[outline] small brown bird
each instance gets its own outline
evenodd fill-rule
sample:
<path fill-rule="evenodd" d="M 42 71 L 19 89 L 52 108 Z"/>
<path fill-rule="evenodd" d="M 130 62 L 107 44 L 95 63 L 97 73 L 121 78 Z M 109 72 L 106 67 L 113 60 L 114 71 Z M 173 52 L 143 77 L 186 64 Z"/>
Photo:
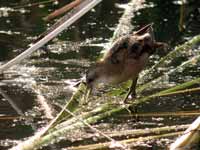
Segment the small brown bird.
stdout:
<path fill-rule="evenodd" d="M 90 68 L 86 75 L 86 83 L 87 87 L 91 89 L 95 87 L 96 85 L 100 83 L 111 84 L 117 84 L 130 80 L 132 80 L 132 84 L 127 95 L 124 100 L 126 101 L 129 95 L 131 94 L 132 98 L 136 96 L 136 91 L 135 93 L 137 81 L 139 74 L 143 69 L 148 60 L 149 56 L 154 53 L 156 48 L 163 46 L 164 44 L 160 42 L 156 42 L 154 39 L 152 24 L 149 24 L 132 34 L 124 36 L 118 39 L 107 52 L 101 60 L 97 62 L 94 66 Z"/>

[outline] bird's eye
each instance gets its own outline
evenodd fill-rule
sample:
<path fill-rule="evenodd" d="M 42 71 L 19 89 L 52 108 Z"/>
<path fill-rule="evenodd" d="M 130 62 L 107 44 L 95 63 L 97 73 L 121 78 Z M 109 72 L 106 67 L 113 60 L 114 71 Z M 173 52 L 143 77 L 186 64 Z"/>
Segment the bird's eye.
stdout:
<path fill-rule="evenodd" d="M 86 82 L 90 83 L 94 81 L 94 79 L 92 78 L 90 78 L 86 80 L 88 81 Z"/>

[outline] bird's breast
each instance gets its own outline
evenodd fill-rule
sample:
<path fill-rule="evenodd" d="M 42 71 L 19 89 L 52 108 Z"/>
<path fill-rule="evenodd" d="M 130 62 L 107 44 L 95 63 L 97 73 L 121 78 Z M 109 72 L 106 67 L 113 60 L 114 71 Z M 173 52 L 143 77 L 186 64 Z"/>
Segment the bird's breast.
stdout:
<path fill-rule="evenodd" d="M 136 58 L 127 57 L 125 60 L 118 64 L 114 64 L 110 63 L 109 64 L 103 63 L 101 67 L 102 68 L 98 70 L 98 73 L 101 74 L 100 78 L 98 79 L 98 83 L 111 84 L 118 84 L 126 81 L 132 79 L 136 78 L 141 71 L 142 71 L 146 64 L 148 60 L 149 56 L 149 54 L 147 53 L 143 53 L 140 57 Z"/>
<path fill-rule="evenodd" d="M 112 83 L 116 83 L 116 84 L 127 81 L 128 80 L 136 78 L 138 75 L 144 68 L 148 60 L 149 56 L 149 54 L 147 53 L 145 53 L 141 55 L 138 59 L 134 59 L 130 58 L 131 59 L 126 59 L 124 64 L 123 66 L 123 70 L 120 70 L 119 73 L 114 75 L 110 80 Z"/>
<path fill-rule="evenodd" d="M 149 55 L 148 53 L 143 53 L 139 58 L 135 59 L 130 58 L 126 59 L 124 69 L 124 73 L 131 73 L 129 74 L 139 73 L 145 66 L 148 61 Z"/>

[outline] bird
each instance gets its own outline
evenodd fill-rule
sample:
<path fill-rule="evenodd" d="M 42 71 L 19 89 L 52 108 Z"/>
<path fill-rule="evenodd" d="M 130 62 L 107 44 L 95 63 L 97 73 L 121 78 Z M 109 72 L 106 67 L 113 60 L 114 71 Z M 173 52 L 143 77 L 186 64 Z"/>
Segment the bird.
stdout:
<path fill-rule="evenodd" d="M 126 103 L 130 94 L 133 99 L 136 97 L 136 87 L 139 74 L 145 67 L 148 61 L 150 56 L 155 52 L 157 48 L 162 47 L 165 45 L 164 43 L 155 41 L 153 30 L 152 23 L 143 27 L 137 31 L 127 35 L 124 35 L 116 40 L 112 45 L 110 49 L 106 52 L 102 59 L 98 61 L 92 66 L 89 68 L 86 74 L 86 86 L 90 89 L 94 88 L 101 83 L 109 85 L 113 85 L 122 83 L 132 79 L 132 83 L 123 101 Z"/>

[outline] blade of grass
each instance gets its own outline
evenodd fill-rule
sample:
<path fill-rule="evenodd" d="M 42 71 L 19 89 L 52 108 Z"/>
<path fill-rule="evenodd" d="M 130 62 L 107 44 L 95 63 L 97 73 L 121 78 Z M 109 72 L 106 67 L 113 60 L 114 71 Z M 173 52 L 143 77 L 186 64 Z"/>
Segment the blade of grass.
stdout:
<path fill-rule="evenodd" d="M 189 127 L 189 124 L 185 125 L 181 125 L 175 126 L 177 125 L 172 126 L 168 126 L 152 128 L 139 129 L 127 130 L 123 130 L 123 129 L 119 131 L 115 131 L 105 132 L 105 134 L 109 136 L 109 137 L 121 139 L 121 140 L 128 137 L 131 138 L 142 137 L 146 136 L 155 135 L 173 132 L 183 131 Z M 88 139 L 83 139 L 80 141 L 79 142 L 87 140 L 87 141 L 93 138 L 93 135 L 85 137 Z M 103 139 L 105 137 L 101 136 L 97 138 L 99 139 Z"/>
<path fill-rule="evenodd" d="M 148 89 L 148 88 L 153 86 L 154 85 L 155 85 L 163 79 L 167 79 L 165 78 L 167 77 L 171 74 L 188 67 L 192 65 L 194 65 L 194 60 L 196 61 L 200 61 L 200 55 L 196 56 L 189 60 L 181 64 L 181 65 L 176 68 L 171 70 L 165 74 L 164 74 L 161 76 L 153 80 L 142 85 L 138 87 L 137 92 L 139 92 L 139 93 L 146 89 Z"/>
<path fill-rule="evenodd" d="M 108 135 L 97 129 L 89 124 L 81 118 L 77 117 L 79 116 L 74 116 L 76 115 L 70 112 L 70 111 L 65 109 L 65 110 L 78 120 L 80 121 L 92 130 L 96 133 L 97 133 L 107 139 L 111 142 L 118 143 L 116 144 L 121 146 L 119 147 L 124 150 L 126 150 L 126 145 L 123 145 L 119 142 L 115 140 Z"/>
<path fill-rule="evenodd" d="M 200 115 L 200 111 L 198 110 L 194 111 L 184 111 L 168 112 L 155 112 L 141 113 L 129 114 L 125 115 L 127 114 L 120 115 L 120 114 L 116 117 L 122 118 L 129 117 L 127 118 L 132 117 L 161 117 L 176 116 L 180 116 L 178 117 L 187 116 L 198 116 Z"/>
<path fill-rule="evenodd" d="M 192 145 L 197 144 L 199 144 L 200 142 L 200 115 L 189 127 L 183 134 L 183 135 L 176 140 L 172 145 L 171 143 L 170 150 L 186 149 L 190 149 Z"/>
<path fill-rule="evenodd" d="M 72 112 L 76 111 L 79 108 L 81 101 L 80 101 L 83 94 L 84 96 L 84 93 L 86 89 L 86 88 L 85 84 L 81 83 L 80 84 L 77 91 L 72 95 L 71 99 L 70 99 L 59 113 L 51 122 L 45 130 L 43 134 L 45 134 L 47 131 L 52 129 L 53 128 L 63 120 L 66 120 L 70 118 L 71 117 L 73 117 L 69 113 L 65 111 L 65 109 L 70 110 L 68 111 Z"/>
<path fill-rule="evenodd" d="M 159 71 L 162 72 L 158 75 L 161 75 L 165 73 L 166 72 L 170 71 L 171 68 L 170 65 L 172 61 L 173 60 L 178 57 L 182 55 L 184 55 L 184 53 L 188 54 L 188 50 L 193 48 L 195 45 L 200 44 L 200 35 L 198 35 L 194 37 L 190 40 L 181 45 L 176 47 L 174 50 L 169 53 L 164 57 L 160 59 L 158 63 L 157 63 L 148 70 L 142 75 L 141 74 L 140 78 L 143 82 L 144 83 L 149 82 L 153 80 L 157 77 L 159 76 L 155 76 L 156 73 L 158 68 L 163 67 L 166 69 L 163 71 Z M 154 78 L 150 78 L 150 79 L 148 78 L 152 76 L 152 74 Z"/>
<path fill-rule="evenodd" d="M 140 142 L 146 142 L 144 141 L 154 140 L 162 138 L 167 138 L 179 135 L 183 132 L 174 132 L 172 133 L 163 134 L 159 135 L 151 136 L 137 138 L 133 138 L 125 140 L 120 141 L 121 143 L 126 144 L 135 144 L 136 147 L 136 143 L 138 145 L 140 145 Z M 72 150 L 93 150 L 111 148 L 112 144 L 113 143 L 107 142 L 103 143 L 93 144 L 88 145 L 73 147 L 68 147 L 65 149 Z"/>
<path fill-rule="evenodd" d="M 159 97 L 170 96 L 181 94 L 185 94 L 198 93 L 196 92 L 200 93 L 200 87 L 198 88 L 192 88 L 183 90 L 173 91 L 175 92 L 170 92 L 170 89 L 167 93 L 163 93 L 162 95 L 162 92 L 159 96 Z"/>

